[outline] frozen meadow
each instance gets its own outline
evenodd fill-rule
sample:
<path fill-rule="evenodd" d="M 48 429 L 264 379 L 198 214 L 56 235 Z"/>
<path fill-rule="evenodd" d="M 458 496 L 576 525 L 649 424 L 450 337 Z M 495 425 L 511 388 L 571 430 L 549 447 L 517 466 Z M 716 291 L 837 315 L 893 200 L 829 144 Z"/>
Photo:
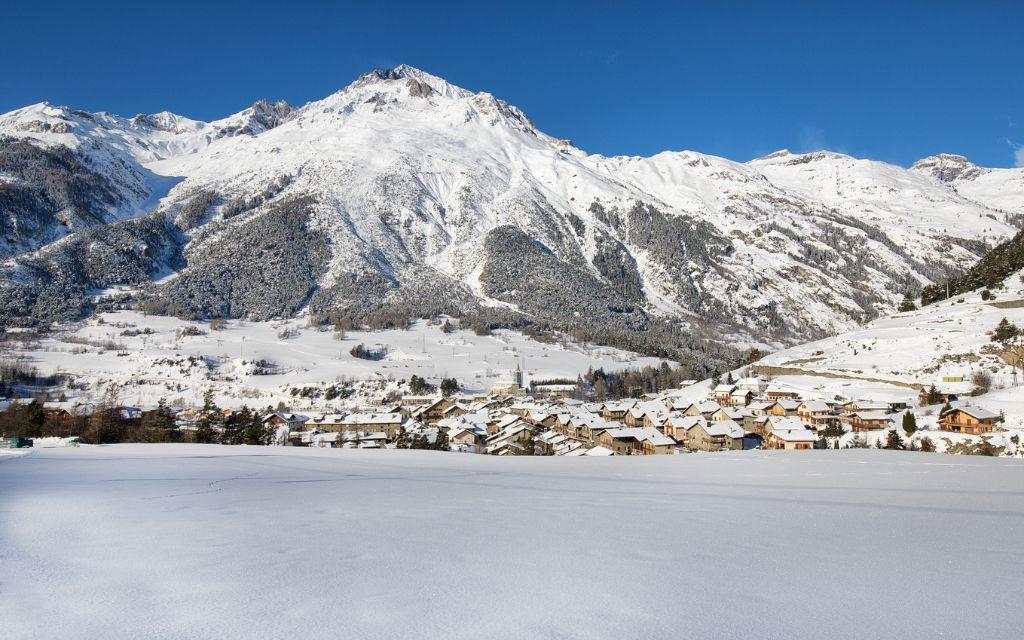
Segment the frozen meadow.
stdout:
<path fill-rule="evenodd" d="M 750 452 L 644 458 L 504 458 L 411 451 L 322 450 L 190 445 L 116 445 L 97 447 L 35 449 L 26 455 L 0 457 L 0 635 L 6 638 L 553 638 L 1019 638 L 1019 598 L 1024 584 L 1024 467 L 1018 461 L 879 451 Z"/>

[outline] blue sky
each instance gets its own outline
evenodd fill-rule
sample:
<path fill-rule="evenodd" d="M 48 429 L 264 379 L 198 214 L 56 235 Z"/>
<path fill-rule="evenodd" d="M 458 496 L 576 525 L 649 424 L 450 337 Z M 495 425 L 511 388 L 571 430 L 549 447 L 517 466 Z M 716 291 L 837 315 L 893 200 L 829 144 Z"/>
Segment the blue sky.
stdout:
<path fill-rule="evenodd" d="M 222 118 L 265 96 L 298 104 L 325 96 L 372 68 L 409 63 L 473 90 L 486 90 L 523 108 L 542 129 L 593 153 L 646 155 L 667 149 L 689 149 L 744 160 L 785 147 L 798 152 L 824 148 L 904 164 L 940 151 L 961 153 L 986 166 L 1024 165 L 1024 161 L 1024 2 L 908 2 L 766 3 L 760 8 L 732 2 L 668 3 L 468 2 L 464 3 L 214 2 L 129 3 L 52 1 L 44 6 L 22 0 L 4 7 L 4 62 L 0 80 L 0 112 L 41 101 L 128 115 L 165 109 L 200 119 Z"/>

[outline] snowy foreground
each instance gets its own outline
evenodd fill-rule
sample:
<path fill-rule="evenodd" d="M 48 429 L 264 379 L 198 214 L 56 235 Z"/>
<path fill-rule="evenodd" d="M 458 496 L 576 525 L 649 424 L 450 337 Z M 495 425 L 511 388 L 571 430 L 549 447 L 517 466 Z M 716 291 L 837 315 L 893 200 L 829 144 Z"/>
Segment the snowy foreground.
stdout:
<path fill-rule="evenodd" d="M 6 638 L 675 638 L 1020 638 L 1019 599 L 1024 583 L 1024 466 L 1017 461 L 875 451 L 766 452 L 611 459 L 505 458 L 410 451 L 319 450 L 186 445 L 119 445 L 35 450 L 27 455 L 0 457 L 0 635 Z"/>

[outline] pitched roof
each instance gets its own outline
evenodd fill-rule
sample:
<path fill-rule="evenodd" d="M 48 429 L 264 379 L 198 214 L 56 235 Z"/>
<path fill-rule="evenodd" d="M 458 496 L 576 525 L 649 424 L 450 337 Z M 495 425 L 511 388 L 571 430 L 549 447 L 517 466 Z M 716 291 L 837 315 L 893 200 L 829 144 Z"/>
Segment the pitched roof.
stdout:
<path fill-rule="evenodd" d="M 1000 418 L 999 414 L 994 413 L 985 409 L 976 406 L 968 405 L 954 407 L 951 411 L 944 412 L 943 415 L 946 415 L 952 411 L 958 410 L 978 420 L 993 419 Z"/>

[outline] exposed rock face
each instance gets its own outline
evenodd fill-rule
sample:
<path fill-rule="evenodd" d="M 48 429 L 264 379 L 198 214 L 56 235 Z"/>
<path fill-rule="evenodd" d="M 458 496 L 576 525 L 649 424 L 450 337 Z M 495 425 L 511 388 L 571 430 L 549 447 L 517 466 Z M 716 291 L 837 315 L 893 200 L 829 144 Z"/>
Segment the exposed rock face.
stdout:
<path fill-rule="evenodd" d="M 952 183 L 959 179 L 970 179 L 982 173 L 981 169 L 969 161 L 966 157 L 953 154 L 939 154 L 918 160 L 912 165 L 912 169 L 930 175 L 943 183 Z"/>

